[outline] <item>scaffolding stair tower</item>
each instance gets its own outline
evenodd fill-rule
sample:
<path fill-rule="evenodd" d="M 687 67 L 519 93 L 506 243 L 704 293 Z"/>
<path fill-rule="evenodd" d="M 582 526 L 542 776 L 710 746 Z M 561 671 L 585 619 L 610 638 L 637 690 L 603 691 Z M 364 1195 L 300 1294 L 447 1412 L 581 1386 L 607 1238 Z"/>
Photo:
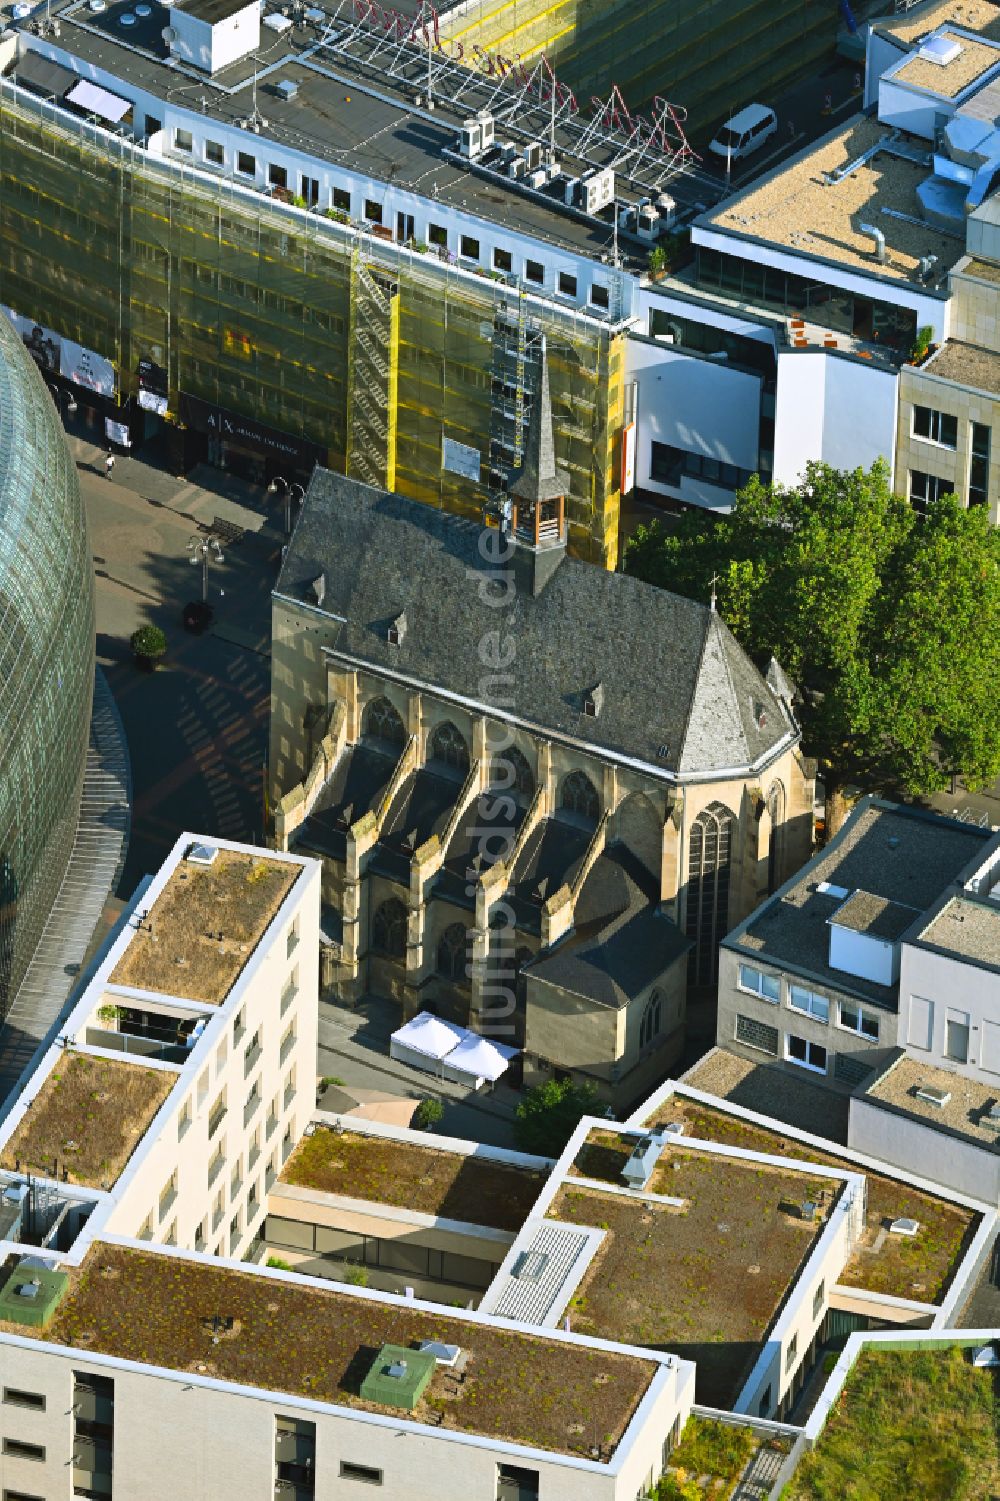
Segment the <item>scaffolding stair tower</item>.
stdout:
<path fill-rule="evenodd" d="M 399 329 L 399 283 L 368 265 L 361 245 L 356 245 L 352 253 L 352 290 L 350 324 L 347 441 L 347 476 L 390 491 L 395 489 Z"/>

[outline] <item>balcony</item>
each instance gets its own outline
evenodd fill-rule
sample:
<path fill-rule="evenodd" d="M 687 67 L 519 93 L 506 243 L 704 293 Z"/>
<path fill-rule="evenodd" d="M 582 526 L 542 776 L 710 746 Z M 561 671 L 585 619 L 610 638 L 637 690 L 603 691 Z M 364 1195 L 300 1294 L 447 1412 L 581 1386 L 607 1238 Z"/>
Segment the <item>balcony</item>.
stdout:
<path fill-rule="evenodd" d="M 241 1232 L 237 1229 L 230 1231 L 229 1240 L 229 1250 L 231 1255 L 235 1255 L 241 1239 Z"/>
<path fill-rule="evenodd" d="M 201 1233 L 200 1227 L 194 1238 L 194 1248 L 196 1252 L 204 1252 L 207 1244 L 206 1237 Z"/>
<path fill-rule="evenodd" d="M 213 1138 L 219 1128 L 227 1113 L 227 1108 L 224 1102 L 215 1106 L 209 1118 L 208 1129 L 208 1135 L 209 1139 Z"/>
<path fill-rule="evenodd" d="M 278 1125 L 279 1117 L 276 1112 L 275 1114 L 272 1107 L 272 1113 L 268 1115 L 266 1122 L 266 1135 L 269 1140 Z"/>
<path fill-rule="evenodd" d="M 248 1153 L 248 1168 L 251 1172 L 261 1156 L 261 1150 L 258 1144 L 252 1144 Z"/>
<path fill-rule="evenodd" d="M 289 980 L 282 991 L 280 1001 L 280 1014 L 283 1018 L 288 1009 L 298 996 L 298 987 L 293 980 Z"/>
<path fill-rule="evenodd" d="M 244 1060 L 244 1077 L 247 1078 L 262 1055 L 262 1046 L 256 1039 L 248 1048 Z"/>
<path fill-rule="evenodd" d="M 294 1032 L 289 1032 L 282 1042 L 280 1049 L 279 1060 L 280 1064 L 284 1064 L 295 1045 L 297 1039 Z"/>
<path fill-rule="evenodd" d="M 191 1126 L 192 1122 L 192 1118 L 190 1111 L 180 1118 L 178 1126 L 178 1141 L 182 1140 Z"/>
<path fill-rule="evenodd" d="M 259 1090 L 255 1090 L 245 1104 L 243 1116 L 244 1128 L 248 1126 L 254 1115 L 259 1108 L 262 1102 Z"/>
<path fill-rule="evenodd" d="M 285 1088 L 283 1098 L 283 1107 L 286 1111 L 295 1099 L 295 1084 L 290 1082 Z"/>
<path fill-rule="evenodd" d="M 177 1201 L 178 1195 L 176 1187 L 172 1185 L 160 1198 L 158 1215 L 160 1223 L 164 1221 L 172 1208 Z"/>
<path fill-rule="evenodd" d="M 265 1171 L 265 1192 L 269 1192 L 277 1180 L 278 1174 L 275 1168 L 269 1165 Z"/>
<path fill-rule="evenodd" d="M 224 1209 L 220 1207 L 213 1212 L 212 1223 L 213 1232 L 218 1230 L 224 1218 Z"/>
<path fill-rule="evenodd" d="M 286 951 L 286 957 L 291 958 L 299 943 L 299 935 L 296 927 L 292 927 L 289 931 L 287 938 Z"/>
<path fill-rule="evenodd" d="M 225 1160 L 223 1152 L 218 1152 L 209 1164 L 208 1171 L 208 1185 L 210 1186 L 215 1182 L 222 1170 Z"/>
<path fill-rule="evenodd" d="M 154 1237 L 153 1227 L 149 1224 L 145 1224 L 140 1230 L 137 1239 L 144 1241 L 152 1241 Z"/>

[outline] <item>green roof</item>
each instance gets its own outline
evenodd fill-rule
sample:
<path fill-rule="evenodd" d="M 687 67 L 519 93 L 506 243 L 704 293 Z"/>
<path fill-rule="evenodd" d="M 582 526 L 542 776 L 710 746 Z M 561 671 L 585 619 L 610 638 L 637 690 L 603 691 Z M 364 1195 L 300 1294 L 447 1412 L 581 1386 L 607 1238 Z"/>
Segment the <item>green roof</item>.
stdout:
<path fill-rule="evenodd" d="M 429 1383 L 436 1367 L 436 1356 L 427 1352 L 388 1343 L 382 1346 L 361 1386 L 361 1395 L 363 1399 L 379 1405 L 413 1410 Z"/>
<path fill-rule="evenodd" d="M 69 1279 L 65 1273 L 21 1263 L 7 1280 L 0 1292 L 0 1320 L 41 1328 L 47 1325 L 67 1290 Z"/>

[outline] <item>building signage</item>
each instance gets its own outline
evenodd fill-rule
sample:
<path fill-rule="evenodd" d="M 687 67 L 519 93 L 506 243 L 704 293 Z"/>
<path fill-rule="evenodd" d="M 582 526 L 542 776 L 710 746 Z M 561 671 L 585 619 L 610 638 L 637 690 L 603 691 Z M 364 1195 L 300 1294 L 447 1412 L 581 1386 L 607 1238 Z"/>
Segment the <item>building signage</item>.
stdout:
<path fill-rule="evenodd" d="M 137 366 L 138 389 L 138 404 L 141 409 L 149 411 L 164 417 L 168 408 L 168 386 L 167 371 L 149 358 L 140 359 Z"/>
<path fill-rule="evenodd" d="M 239 444 L 290 462 L 300 468 L 311 469 L 314 465 L 325 461 L 326 451 L 310 441 L 268 427 L 251 418 L 244 417 L 184 392 L 180 392 L 180 421 L 194 430 L 217 436 L 224 441 Z"/>
<path fill-rule="evenodd" d="M 4 305 L 3 311 L 20 333 L 25 346 L 44 375 L 58 375 L 99 395 L 113 398 L 115 390 L 115 372 L 113 364 L 94 352 L 27 318 Z"/>
<path fill-rule="evenodd" d="M 105 434 L 109 441 L 123 448 L 131 448 L 131 437 L 129 428 L 127 424 L 116 421 L 111 418 L 105 418 Z"/>
<path fill-rule="evenodd" d="M 636 435 L 636 425 L 633 421 L 622 430 L 622 453 L 621 490 L 623 494 L 630 494 L 635 487 Z"/>
<path fill-rule="evenodd" d="M 442 437 L 442 469 L 462 476 L 476 483 L 480 481 L 481 467 L 481 456 L 478 449 L 460 443 L 446 437 Z"/>

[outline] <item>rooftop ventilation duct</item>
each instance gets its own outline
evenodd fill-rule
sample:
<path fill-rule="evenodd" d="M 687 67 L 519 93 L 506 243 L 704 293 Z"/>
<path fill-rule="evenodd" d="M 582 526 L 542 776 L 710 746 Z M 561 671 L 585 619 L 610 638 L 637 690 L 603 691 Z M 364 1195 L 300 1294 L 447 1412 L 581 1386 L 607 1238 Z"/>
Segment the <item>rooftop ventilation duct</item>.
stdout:
<path fill-rule="evenodd" d="M 860 223 L 859 231 L 873 240 L 875 248 L 875 258 L 880 265 L 884 265 L 886 261 L 886 250 L 885 237 L 883 231 L 877 227 L 866 223 Z"/>

